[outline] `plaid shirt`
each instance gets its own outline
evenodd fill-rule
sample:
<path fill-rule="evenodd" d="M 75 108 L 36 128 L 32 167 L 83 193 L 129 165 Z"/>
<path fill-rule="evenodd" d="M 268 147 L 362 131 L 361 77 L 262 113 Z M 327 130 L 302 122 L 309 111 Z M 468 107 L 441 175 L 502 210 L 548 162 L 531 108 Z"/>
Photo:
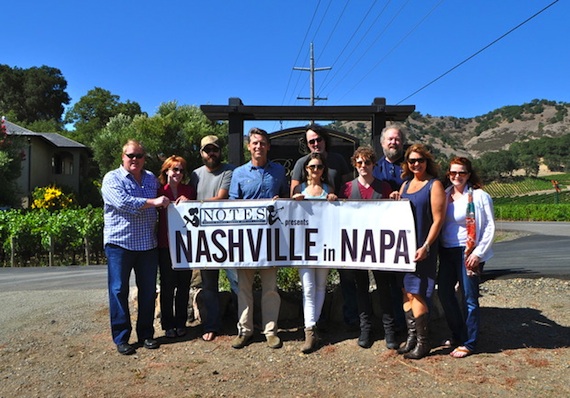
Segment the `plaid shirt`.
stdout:
<path fill-rule="evenodd" d="M 104 204 L 104 245 L 113 244 L 132 251 L 143 251 L 152 249 L 157 247 L 157 236 L 156 232 L 157 218 L 157 210 L 153 207 L 142 209 L 148 199 L 157 197 L 159 182 L 151 172 L 143 170 L 142 175 L 142 183 L 138 185 L 133 176 L 122 166 L 107 173 L 104 177 L 102 185 L 102 193 Z"/>

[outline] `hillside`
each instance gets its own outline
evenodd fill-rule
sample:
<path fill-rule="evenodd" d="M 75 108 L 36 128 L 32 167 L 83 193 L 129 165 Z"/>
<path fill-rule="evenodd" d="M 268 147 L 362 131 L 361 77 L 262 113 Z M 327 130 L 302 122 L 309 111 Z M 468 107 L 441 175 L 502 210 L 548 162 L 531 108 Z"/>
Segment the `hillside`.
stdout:
<path fill-rule="evenodd" d="M 535 99 L 529 103 L 517 106 L 506 106 L 492 111 L 484 115 L 468 118 L 459 118 L 451 116 L 433 116 L 428 114 L 424 115 L 417 111 L 411 114 L 405 122 L 410 131 L 409 142 L 426 142 L 444 154 L 448 155 L 453 154 L 470 156 L 476 158 L 485 152 L 506 149 L 514 142 L 527 141 L 544 137 L 557 137 L 570 133 L 569 103 Z M 365 138 L 364 143 L 369 138 L 370 122 L 348 122 L 346 123 L 335 123 L 334 128 Z"/>

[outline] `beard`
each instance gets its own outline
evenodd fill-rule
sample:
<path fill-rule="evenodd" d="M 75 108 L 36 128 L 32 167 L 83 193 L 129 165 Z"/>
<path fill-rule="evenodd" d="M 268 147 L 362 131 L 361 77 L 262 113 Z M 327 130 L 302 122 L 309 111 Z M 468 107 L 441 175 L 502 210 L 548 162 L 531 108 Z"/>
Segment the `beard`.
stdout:
<path fill-rule="evenodd" d="M 210 157 L 206 159 L 203 159 L 203 163 L 210 169 L 216 169 L 221 163 L 221 162 L 220 158 L 216 157 Z"/>
<path fill-rule="evenodd" d="M 395 161 L 399 159 L 402 155 L 403 151 L 398 149 L 399 148 L 383 148 L 383 151 L 386 158 L 392 161 Z"/>

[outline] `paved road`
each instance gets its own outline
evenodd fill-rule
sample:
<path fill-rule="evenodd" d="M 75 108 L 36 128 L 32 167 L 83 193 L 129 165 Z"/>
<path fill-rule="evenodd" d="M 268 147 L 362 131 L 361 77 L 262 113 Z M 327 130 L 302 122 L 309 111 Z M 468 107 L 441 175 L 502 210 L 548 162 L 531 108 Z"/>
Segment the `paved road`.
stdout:
<path fill-rule="evenodd" d="M 532 234 L 510 241 L 496 243 L 493 247 L 495 255 L 486 265 L 485 272 L 488 277 L 499 278 L 526 277 L 539 277 L 544 276 L 570 279 L 570 223 L 566 222 L 497 222 L 497 229 L 524 232 Z"/>
<path fill-rule="evenodd" d="M 486 264 L 485 275 L 489 278 L 536 277 L 546 276 L 570 279 L 570 223 L 546 222 L 535 222 L 531 223 L 517 222 L 500 222 L 496 224 L 498 230 L 511 230 L 525 232 L 532 234 L 512 241 L 500 242 L 494 245 L 495 256 Z M 106 289 L 106 266 L 79 266 L 31 268 L 0 268 L 0 292 L 29 290 L 36 291 L 40 290 L 63 289 L 73 290 L 88 289 Z"/>

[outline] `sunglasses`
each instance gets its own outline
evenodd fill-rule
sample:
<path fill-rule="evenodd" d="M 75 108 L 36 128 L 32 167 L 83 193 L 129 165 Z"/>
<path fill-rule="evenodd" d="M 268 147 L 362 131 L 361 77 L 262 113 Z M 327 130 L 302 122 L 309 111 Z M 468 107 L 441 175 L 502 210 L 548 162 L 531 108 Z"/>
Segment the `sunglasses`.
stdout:
<path fill-rule="evenodd" d="M 322 170 L 324 169 L 324 165 L 322 164 L 315 165 L 313 164 L 311 165 L 307 165 L 307 168 L 309 168 L 314 171 L 317 170 Z"/>
<path fill-rule="evenodd" d="M 214 146 L 206 146 L 203 150 L 203 152 L 208 153 L 215 153 L 219 152 L 219 148 Z"/>
<path fill-rule="evenodd" d="M 322 137 L 318 137 L 310 140 L 308 140 L 308 144 L 313 145 L 317 143 L 319 143 L 323 141 L 323 138 Z"/>
<path fill-rule="evenodd" d="M 170 169 L 170 170 L 174 172 L 178 172 L 183 173 L 184 171 L 184 169 L 183 168 L 174 167 Z"/>
<path fill-rule="evenodd" d="M 463 176 L 464 176 L 470 173 L 466 172 L 467 171 L 449 171 L 449 176 L 454 177 L 458 176 L 456 175 Z"/>
<path fill-rule="evenodd" d="M 411 159 L 413 158 L 410 158 L 406 161 L 411 165 L 412 165 L 416 163 L 422 164 L 425 163 L 426 159 L 424 158 L 417 158 Z"/>
<path fill-rule="evenodd" d="M 366 160 L 364 161 L 360 160 L 355 162 L 358 166 L 362 165 L 363 163 L 367 166 L 371 165 L 372 163 L 372 161 L 370 160 Z"/>
<path fill-rule="evenodd" d="M 124 154 L 130 159 L 134 159 L 134 158 L 138 159 L 142 159 L 145 155 L 142 153 L 130 153 L 128 154 Z"/>

